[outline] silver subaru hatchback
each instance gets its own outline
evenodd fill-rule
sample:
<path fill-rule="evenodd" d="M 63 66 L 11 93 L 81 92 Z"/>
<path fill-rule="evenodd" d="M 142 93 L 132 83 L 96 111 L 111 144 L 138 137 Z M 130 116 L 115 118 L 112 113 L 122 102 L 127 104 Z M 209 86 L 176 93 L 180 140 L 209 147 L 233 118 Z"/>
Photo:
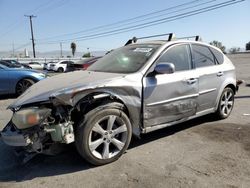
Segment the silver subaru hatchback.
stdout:
<path fill-rule="evenodd" d="M 199 41 L 179 40 L 170 40 L 166 41 L 151 41 L 139 43 L 128 44 L 111 52 L 100 59 L 85 71 L 76 71 L 51 77 L 37 83 L 30 88 L 13 103 L 9 107 L 13 112 L 13 117 L 1 133 L 3 141 L 10 146 L 17 146 L 25 152 L 33 155 L 39 153 L 52 153 L 57 143 L 68 144 L 74 142 L 78 151 L 83 158 L 94 165 L 103 165 L 117 160 L 124 152 L 128 148 L 132 135 L 136 136 L 192 119 L 206 114 L 213 113 L 220 119 L 227 118 L 233 109 L 236 84 L 235 68 L 231 62 L 218 48 Z"/>

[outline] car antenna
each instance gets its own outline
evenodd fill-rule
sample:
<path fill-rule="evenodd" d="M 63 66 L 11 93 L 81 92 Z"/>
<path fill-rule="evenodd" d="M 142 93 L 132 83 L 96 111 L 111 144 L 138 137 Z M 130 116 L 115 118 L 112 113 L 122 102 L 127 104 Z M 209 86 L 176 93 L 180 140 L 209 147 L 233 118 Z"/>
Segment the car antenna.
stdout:
<path fill-rule="evenodd" d="M 133 37 L 133 38 L 128 40 L 125 45 L 125 46 L 130 44 L 135 43 L 138 41 L 136 40 L 151 38 L 157 37 L 164 36 L 168 35 L 169 37 L 168 36 L 168 41 L 170 41 L 175 37 L 174 33 L 168 33 L 164 34 L 154 35 L 142 37 L 136 38 L 138 37 Z"/>

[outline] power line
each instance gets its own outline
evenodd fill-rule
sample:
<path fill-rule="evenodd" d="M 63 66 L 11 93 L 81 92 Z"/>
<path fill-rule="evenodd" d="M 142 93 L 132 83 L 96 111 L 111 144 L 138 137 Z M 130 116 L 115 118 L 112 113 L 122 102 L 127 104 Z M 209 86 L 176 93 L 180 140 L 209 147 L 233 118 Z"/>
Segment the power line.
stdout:
<path fill-rule="evenodd" d="M 11 24 L 6 28 L 5 33 L 4 31 L 1 35 L 0 33 L 0 38 L 4 37 L 5 36 L 11 32 L 12 31 L 14 31 L 12 30 L 18 26 L 20 26 L 23 22 L 25 20 L 15 20 L 17 21 Z"/>
<path fill-rule="evenodd" d="M 30 42 L 23 44 L 14 49 L 14 51 L 16 51 L 20 49 L 29 45 L 30 45 Z"/>
<path fill-rule="evenodd" d="M 31 10 L 25 11 L 26 13 L 27 14 L 31 12 L 36 13 L 36 14 L 42 11 L 44 11 L 41 13 L 47 12 L 45 11 L 51 10 L 55 8 L 57 8 L 65 4 L 68 0 L 61 0 L 56 3 L 57 4 L 52 4 L 51 7 L 47 7 L 48 8 L 46 10 L 42 10 L 47 6 L 51 6 L 49 5 L 55 1 L 49 0 L 47 1 L 46 2 L 39 5 L 33 9 Z M 5 33 L 4 31 L 1 35 L 0 33 L 0 38 L 4 37 L 5 36 L 11 32 L 12 31 L 14 31 L 14 28 L 19 27 L 24 21 L 23 19 L 19 19 L 17 20 L 5 28 Z"/>
<path fill-rule="evenodd" d="M 34 13 L 39 14 L 37 13 L 41 14 L 44 13 L 48 11 L 50 11 L 54 9 L 56 9 L 66 4 L 69 0 L 60 0 L 57 2 L 50 0 L 49 0 L 47 4 L 44 5 L 48 5 L 50 5 L 46 7 L 47 6 L 43 6 L 45 7 L 41 9 L 38 11 Z M 53 3 L 55 4 L 50 4 Z M 43 10 L 44 9 L 46 10 Z"/>
<path fill-rule="evenodd" d="M 88 40 L 98 38 L 104 37 L 116 34 L 118 34 L 130 31 L 136 30 L 161 24 L 172 21 L 199 14 L 217 9 L 245 1 L 246 0 L 229 0 L 231 1 L 226 1 L 222 3 L 214 4 L 216 5 L 209 6 L 191 11 L 180 14 L 177 14 L 177 15 L 164 18 L 145 23 L 123 28 L 101 33 L 91 35 L 87 35 L 80 37 L 62 40 L 58 40 L 61 42 L 68 42 L 73 40 L 78 41 Z M 58 42 L 59 41 L 49 41 L 51 42 L 47 42 L 47 44 L 50 44 Z"/>
<path fill-rule="evenodd" d="M 148 16 L 153 15 L 170 10 L 172 10 L 177 8 L 182 7 L 199 2 L 205 0 L 195 0 L 191 1 L 174 6 L 170 7 L 160 10 L 152 12 L 138 16 L 131 18 L 119 21 L 109 24 L 99 26 L 83 30 L 76 32 L 65 34 L 57 35 L 57 36 L 42 38 L 38 40 L 45 40 L 55 38 L 66 36 L 80 34 L 80 33 L 93 32 L 94 30 L 98 30 L 112 26 L 117 25 L 119 25 L 123 23 L 127 23 L 127 22 L 143 18 Z M 217 0 L 212 0 L 215 1 Z"/>
<path fill-rule="evenodd" d="M 16 27 L 21 25 L 24 21 L 24 19 L 20 19 L 16 20 L 14 23 L 10 24 L 6 29 L 5 27 L 6 31 L 7 32 L 2 33 L 0 36 L 0 38 L 10 33 L 11 30 L 12 32 L 15 27 L 16 29 Z M 48 1 L 46 1 L 46 3 L 41 4 L 32 10 L 26 11 L 24 12 L 34 12 L 36 11 L 45 5 L 47 5 L 51 2 L 53 1 L 50 0 Z"/>

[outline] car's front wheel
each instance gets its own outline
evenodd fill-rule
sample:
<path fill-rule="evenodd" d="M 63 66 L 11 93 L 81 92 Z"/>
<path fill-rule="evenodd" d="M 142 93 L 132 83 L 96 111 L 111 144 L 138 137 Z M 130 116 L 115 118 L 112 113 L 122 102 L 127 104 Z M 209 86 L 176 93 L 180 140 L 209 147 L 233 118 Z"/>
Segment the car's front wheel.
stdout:
<path fill-rule="evenodd" d="M 216 113 L 216 114 L 219 119 L 223 119 L 227 118 L 230 114 L 233 108 L 234 104 L 234 95 L 235 95 L 233 90 L 230 88 L 228 87 L 224 89 L 220 98 L 220 99 Z"/>
<path fill-rule="evenodd" d="M 116 107 L 122 104 L 116 103 L 111 103 L 104 105 L 100 106 L 92 110 L 85 115 L 84 121 L 80 123 L 78 129 L 76 133 L 76 143 L 77 149 L 81 156 L 89 162 L 95 165 L 103 165 L 114 161 L 118 159 L 125 151 L 127 149 L 131 139 L 132 131 L 131 124 L 126 114 L 120 109 Z"/>
<path fill-rule="evenodd" d="M 33 80 L 29 79 L 24 79 L 22 80 L 21 80 L 17 83 L 16 88 L 16 95 L 18 96 L 20 95 L 31 86 L 35 83 Z"/>

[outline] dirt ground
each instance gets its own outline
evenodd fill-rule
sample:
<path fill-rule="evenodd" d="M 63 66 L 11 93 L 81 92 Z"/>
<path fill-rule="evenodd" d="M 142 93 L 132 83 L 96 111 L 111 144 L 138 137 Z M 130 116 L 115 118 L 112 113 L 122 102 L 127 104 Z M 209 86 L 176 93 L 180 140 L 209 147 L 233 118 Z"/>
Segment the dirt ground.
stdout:
<path fill-rule="evenodd" d="M 25 165 L 19 165 L 18 159 L 13 153 L 10 147 L 6 146 L 0 140 L 0 188 L 31 187 L 41 188 L 48 187 L 99 187 L 103 188 L 118 187 L 209 187 L 230 187 L 228 188 L 241 187 L 246 188 L 250 187 L 250 72 L 250 54 L 246 55 L 237 55 L 229 56 L 234 63 L 237 69 L 237 78 L 245 80 L 236 96 L 234 109 L 230 117 L 225 120 L 217 121 L 210 115 L 193 120 L 185 123 L 170 127 L 145 135 L 140 139 L 133 139 L 130 147 L 126 153 L 116 162 L 100 167 L 95 167 L 85 162 L 78 154 L 73 146 L 68 146 L 65 152 L 56 156 L 38 156 Z M 4 110 L 13 99 L 2 99 L 0 102 L 0 131 L 11 117 L 11 112 Z"/>

